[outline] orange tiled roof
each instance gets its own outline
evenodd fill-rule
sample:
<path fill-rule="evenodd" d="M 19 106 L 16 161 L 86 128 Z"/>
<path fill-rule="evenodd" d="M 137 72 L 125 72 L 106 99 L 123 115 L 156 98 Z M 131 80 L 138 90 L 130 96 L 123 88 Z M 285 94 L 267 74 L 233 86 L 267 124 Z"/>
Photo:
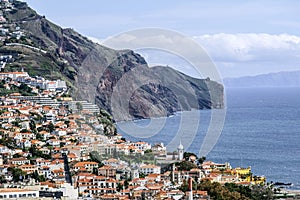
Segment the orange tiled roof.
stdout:
<path fill-rule="evenodd" d="M 75 164 L 74 167 L 85 167 L 85 165 L 94 165 L 99 163 L 96 162 L 79 162 Z"/>

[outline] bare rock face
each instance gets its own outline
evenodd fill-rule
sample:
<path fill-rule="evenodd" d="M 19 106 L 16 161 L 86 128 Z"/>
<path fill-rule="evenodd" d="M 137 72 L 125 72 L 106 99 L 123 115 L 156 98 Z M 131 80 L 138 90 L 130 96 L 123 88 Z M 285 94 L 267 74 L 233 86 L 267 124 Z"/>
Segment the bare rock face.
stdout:
<path fill-rule="evenodd" d="M 170 115 L 177 111 L 195 109 L 223 108 L 223 86 L 216 82 L 208 80 L 192 78 L 171 68 L 159 66 L 150 69 L 142 56 L 130 50 L 117 51 L 94 43 L 85 37 L 71 29 L 63 29 L 44 18 L 28 7 L 26 3 L 14 2 L 16 9 L 10 12 L 5 14 L 5 17 L 26 32 L 26 38 L 23 42 L 32 46 L 40 48 L 48 52 L 44 53 L 28 49 L 24 50 L 6 46 L 0 47 L 1 51 L 15 52 L 17 56 L 17 61 L 14 67 L 19 66 L 26 66 L 25 69 L 32 75 L 40 75 L 50 79 L 55 79 L 59 78 L 66 81 L 71 89 L 71 93 L 74 98 L 88 100 L 96 103 L 99 107 L 104 109 L 111 113 L 116 120 L 127 120 L 139 118 L 144 118 L 166 116 Z"/>

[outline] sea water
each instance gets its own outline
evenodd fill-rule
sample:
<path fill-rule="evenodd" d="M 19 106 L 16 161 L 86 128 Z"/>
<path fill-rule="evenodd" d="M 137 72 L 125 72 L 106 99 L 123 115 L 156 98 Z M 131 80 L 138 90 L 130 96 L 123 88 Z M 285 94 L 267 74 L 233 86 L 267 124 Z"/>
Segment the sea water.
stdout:
<path fill-rule="evenodd" d="M 226 90 L 226 97 L 227 101 L 225 122 L 220 136 L 215 146 L 206 156 L 207 159 L 219 163 L 230 162 L 233 167 L 251 167 L 254 174 L 267 176 L 267 181 L 290 183 L 294 184 L 292 189 L 300 189 L 300 88 L 232 88 Z M 133 123 L 142 129 L 137 129 L 136 126 L 132 126 L 132 122 L 123 122 L 117 124 L 119 132 L 126 138 L 133 141 L 146 141 L 152 144 L 163 142 L 167 146 L 169 151 L 177 150 L 174 142 L 175 135 L 178 143 L 178 130 L 184 133 L 179 138 L 185 147 L 185 151 L 192 152 L 198 154 L 204 138 L 208 130 L 212 115 L 210 110 L 204 110 L 200 111 L 194 110 L 186 112 L 176 113 L 173 117 L 139 120 Z M 143 128 L 152 134 L 143 137 L 144 132 Z M 182 128 L 183 120 L 186 125 Z M 195 130 L 195 124 L 199 125 Z M 162 123 L 152 123 L 154 121 Z M 125 130 L 121 127 L 127 127 Z M 196 131 L 196 134 L 190 134 Z"/>

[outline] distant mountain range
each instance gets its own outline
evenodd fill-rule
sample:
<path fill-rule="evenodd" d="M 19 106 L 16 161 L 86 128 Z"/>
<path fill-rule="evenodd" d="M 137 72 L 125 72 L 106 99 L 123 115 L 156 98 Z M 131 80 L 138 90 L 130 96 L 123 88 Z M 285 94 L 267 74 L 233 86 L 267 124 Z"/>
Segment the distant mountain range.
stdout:
<path fill-rule="evenodd" d="M 241 88 L 252 87 L 300 87 L 300 70 L 298 71 L 289 71 L 274 73 L 265 74 L 254 76 L 248 76 L 236 78 L 228 78 L 224 79 L 224 85 L 227 87 L 237 87 Z"/>

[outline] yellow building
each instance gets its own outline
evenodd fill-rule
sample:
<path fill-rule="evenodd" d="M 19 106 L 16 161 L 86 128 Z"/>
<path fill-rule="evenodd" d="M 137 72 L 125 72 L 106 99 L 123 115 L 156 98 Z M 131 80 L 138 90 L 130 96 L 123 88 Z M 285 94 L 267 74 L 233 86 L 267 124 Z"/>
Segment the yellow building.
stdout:
<path fill-rule="evenodd" d="M 240 168 L 236 168 L 232 170 L 232 174 L 236 174 L 240 176 L 241 175 L 250 175 L 251 173 L 251 167 L 246 168 L 242 168 L 238 167 Z"/>
<path fill-rule="evenodd" d="M 250 184 L 258 185 L 265 184 L 266 180 L 266 178 L 262 176 L 252 176 L 249 178 L 251 178 L 250 182 L 252 183 Z"/>
<path fill-rule="evenodd" d="M 251 167 L 245 168 L 240 168 L 240 167 L 232 170 L 231 173 L 234 175 L 238 175 L 240 181 L 244 181 L 249 182 L 254 185 L 263 184 L 265 184 L 266 180 L 266 178 L 261 176 L 253 176 L 251 171 Z"/>

